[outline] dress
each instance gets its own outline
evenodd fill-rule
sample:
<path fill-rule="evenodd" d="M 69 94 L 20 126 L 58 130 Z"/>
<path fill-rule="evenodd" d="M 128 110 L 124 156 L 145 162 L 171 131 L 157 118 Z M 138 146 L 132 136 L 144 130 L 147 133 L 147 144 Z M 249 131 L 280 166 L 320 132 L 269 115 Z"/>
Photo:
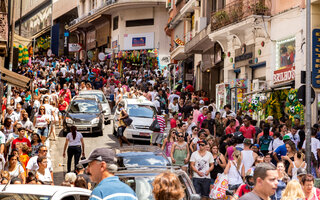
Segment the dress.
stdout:
<path fill-rule="evenodd" d="M 306 169 L 307 165 L 305 162 L 302 162 L 300 166 L 298 168 L 295 164 L 295 162 L 293 162 L 292 175 L 292 180 L 299 180 L 297 177 L 297 171 L 299 168 Z M 303 166 L 305 167 L 302 167 Z"/>
<path fill-rule="evenodd" d="M 185 165 L 184 160 L 187 156 L 187 147 L 188 149 L 187 144 L 185 141 L 182 145 L 180 145 L 176 142 L 173 144 L 175 144 L 175 148 L 174 150 L 173 157 L 175 160 L 176 161 L 174 165 L 179 166 L 183 166 Z"/>
<path fill-rule="evenodd" d="M 171 152 L 172 146 L 174 142 L 169 142 L 167 141 L 165 149 L 166 156 L 169 157 L 171 156 Z"/>

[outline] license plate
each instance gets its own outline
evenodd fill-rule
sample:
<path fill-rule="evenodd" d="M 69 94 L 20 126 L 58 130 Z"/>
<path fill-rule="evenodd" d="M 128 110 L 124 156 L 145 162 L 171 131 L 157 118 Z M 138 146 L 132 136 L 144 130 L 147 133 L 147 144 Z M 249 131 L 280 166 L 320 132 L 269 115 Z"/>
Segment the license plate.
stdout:
<path fill-rule="evenodd" d="M 150 134 L 148 133 L 144 133 L 142 132 L 138 135 L 143 136 L 150 136 Z"/>
<path fill-rule="evenodd" d="M 81 127 L 77 128 L 77 130 L 87 130 L 87 128 L 79 128 Z"/>

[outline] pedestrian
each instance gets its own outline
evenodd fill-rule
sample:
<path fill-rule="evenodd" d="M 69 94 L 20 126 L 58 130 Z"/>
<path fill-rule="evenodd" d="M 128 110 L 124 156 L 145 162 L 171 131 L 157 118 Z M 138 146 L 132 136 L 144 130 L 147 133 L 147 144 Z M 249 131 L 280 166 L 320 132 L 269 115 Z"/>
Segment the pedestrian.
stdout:
<path fill-rule="evenodd" d="M 291 162 L 288 170 L 288 175 L 290 175 L 291 176 L 293 180 L 298 180 L 297 173 L 297 172 L 299 168 L 304 169 L 306 169 L 307 165 L 305 161 L 305 156 L 304 154 L 300 149 L 296 154 L 294 158 L 294 161 Z"/>
<path fill-rule="evenodd" d="M 137 200 L 137 198 L 133 190 L 129 186 L 124 183 L 120 181 L 118 177 L 113 174 L 117 171 L 116 159 L 115 156 L 116 156 L 114 151 L 110 149 L 106 148 L 97 148 L 92 151 L 87 159 L 80 161 L 80 164 L 88 164 L 87 171 L 90 175 L 92 181 L 98 185 L 94 188 L 90 197 L 90 200 L 114 199 Z"/>
<path fill-rule="evenodd" d="M 157 121 L 160 127 L 160 132 L 157 132 L 153 131 L 151 137 L 150 145 L 153 146 L 151 145 L 155 144 L 159 147 L 161 147 L 161 145 L 163 141 L 163 137 L 164 131 L 166 127 L 165 120 L 163 116 L 161 116 L 161 112 L 162 111 L 158 110 L 156 115 L 153 120 L 157 119 Z"/>
<path fill-rule="evenodd" d="M 212 171 L 210 172 L 211 178 L 211 184 L 213 184 L 215 180 L 216 179 L 218 174 L 220 173 L 220 174 L 224 172 L 224 169 L 226 166 L 227 165 L 225 157 L 222 153 L 219 152 L 219 147 L 217 143 L 214 143 L 211 149 L 211 152 L 213 156 L 214 162 L 214 167 Z"/>
<path fill-rule="evenodd" d="M 8 159 L 6 166 L 4 170 L 9 172 L 10 178 L 10 179 L 15 178 L 20 178 L 22 179 L 22 183 L 25 183 L 25 172 L 23 168 L 18 161 L 18 157 L 15 155 L 10 155 L 9 154 Z"/>
<path fill-rule="evenodd" d="M 169 172 L 165 172 L 160 174 L 159 174 L 154 180 L 152 184 L 153 188 L 152 192 L 155 199 L 156 200 L 180 200 L 184 198 L 185 194 L 184 189 L 179 179 L 174 173 Z"/>
<path fill-rule="evenodd" d="M 53 185 L 53 182 L 50 171 L 47 167 L 48 164 L 47 159 L 45 156 L 41 156 L 37 158 L 37 163 L 39 167 L 36 173 L 36 178 L 44 184 L 49 185 Z"/>
<path fill-rule="evenodd" d="M 243 185 L 243 177 L 245 177 L 245 170 L 244 165 L 241 161 L 241 153 L 239 150 L 235 150 L 232 155 L 233 159 L 234 160 L 229 160 L 227 165 L 223 173 L 228 175 L 229 183 L 229 190 L 234 190 L 235 192 L 242 183 Z"/>
<path fill-rule="evenodd" d="M 35 116 L 33 124 L 34 127 L 38 129 L 37 134 L 40 135 L 41 139 L 43 144 L 45 144 L 45 142 L 48 136 L 48 125 L 49 127 L 51 117 L 48 115 L 46 115 L 45 107 L 42 105 L 41 107 L 40 105 L 39 111 Z"/>
<path fill-rule="evenodd" d="M 76 165 L 80 162 L 79 161 L 81 155 L 81 153 L 84 158 L 85 156 L 85 147 L 83 137 L 81 133 L 76 130 L 78 129 L 74 126 L 71 127 L 71 132 L 67 134 L 63 152 L 63 155 L 64 159 L 66 155 L 65 153 L 68 146 L 67 155 L 68 156 L 67 163 L 67 168 L 68 172 L 71 172 L 71 165 L 72 159 L 74 156 L 74 170 L 76 169 Z"/>
<path fill-rule="evenodd" d="M 85 169 L 86 170 L 83 165 L 79 163 L 79 164 L 76 165 L 76 170 L 75 170 L 77 175 L 77 179 L 78 177 L 82 177 L 86 182 L 87 188 L 88 189 L 90 190 L 92 185 L 91 186 L 91 181 L 89 175 L 85 173 Z"/>
<path fill-rule="evenodd" d="M 166 155 L 170 160 L 171 162 L 171 150 L 173 145 L 176 140 L 176 131 L 175 129 L 171 129 L 169 132 L 168 136 L 164 140 L 162 145 L 162 149 L 165 153 Z"/>
<path fill-rule="evenodd" d="M 250 149 L 251 143 L 251 139 L 246 138 L 245 140 L 244 138 L 244 148 L 242 152 L 241 150 L 242 163 L 244 164 L 245 172 L 245 173 L 251 168 L 258 156 L 255 152 Z"/>
<path fill-rule="evenodd" d="M 314 187 L 314 179 L 313 175 L 309 174 L 306 174 L 302 179 L 302 186 L 305 196 L 306 200 L 316 200 L 320 199 L 320 189 Z"/>
<path fill-rule="evenodd" d="M 283 191 L 282 195 L 281 200 L 301 200 L 305 199 L 305 196 L 300 183 L 297 180 L 293 180 L 289 182 L 288 183 L 286 187 Z"/>
<path fill-rule="evenodd" d="M 130 147 L 130 144 L 126 137 L 124 136 L 124 132 L 127 126 L 126 125 L 124 122 L 124 119 L 129 117 L 129 116 L 125 110 L 124 107 L 124 102 L 123 104 L 122 102 L 118 104 L 118 110 L 120 113 L 120 115 L 118 119 L 119 122 L 118 123 L 117 135 L 119 142 L 121 148 L 123 145 L 123 141 L 126 142 Z"/>
<path fill-rule="evenodd" d="M 246 194 L 239 199 L 240 200 L 269 200 L 269 196 L 273 195 L 277 189 L 278 181 L 277 182 L 278 173 L 275 167 L 267 163 L 261 163 L 255 167 L 254 174 L 254 181 L 255 185 L 252 191 Z"/>
<path fill-rule="evenodd" d="M 290 180 L 289 176 L 286 174 L 284 165 L 285 164 L 281 161 L 277 163 L 278 180 L 278 185 L 275 194 L 271 196 L 271 199 L 274 200 L 280 200 L 281 198 L 282 192 L 286 187 L 287 182 Z"/>
<path fill-rule="evenodd" d="M 193 176 L 192 180 L 195 187 L 197 193 L 204 199 L 209 199 L 210 186 L 211 180 L 210 172 L 213 170 L 214 166 L 213 164 L 214 160 L 212 154 L 208 151 L 206 149 L 207 142 L 205 140 L 202 140 L 198 141 L 199 146 L 199 150 L 192 153 L 190 160 L 190 165 L 193 172 Z"/>
<path fill-rule="evenodd" d="M 184 137 L 183 133 L 178 133 L 177 136 L 177 141 L 173 143 L 173 145 L 171 151 L 171 158 L 172 164 L 176 166 L 180 166 L 184 171 L 187 171 L 189 158 L 190 154 L 189 152 L 189 148 L 187 143 L 184 139 Z"/>

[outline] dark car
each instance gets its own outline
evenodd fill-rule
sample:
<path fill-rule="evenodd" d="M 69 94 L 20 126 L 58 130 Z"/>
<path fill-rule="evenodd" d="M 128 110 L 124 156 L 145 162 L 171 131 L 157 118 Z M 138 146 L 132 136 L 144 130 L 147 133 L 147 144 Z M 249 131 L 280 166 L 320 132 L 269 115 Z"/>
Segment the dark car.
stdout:
<path fill-rule="evenodd" d="M 87 133 L 96 134 L 100 136 L 104 135 L 103 134 L 104 122 L 104 112 L 101 104 L 97 97 L 93 96 L 76 96 L 71 101 L 65 114 L 65 118 L 63 122 L 63 132 L 65 136 L 70 130 L 71 126 L 76 126 L 78 131 L 82 133 Z"/>
<path fill-rule="evenodd" d="M 126 147 L 118 149 L 116 149 L 116 153 L 118 165 L 119 169 L 136 168 L 155 168 L 171 166 L 171 164 L 169 160 L 165 154 L 159 147 L 153 146 L 134 146 L 132 147 Z"/>

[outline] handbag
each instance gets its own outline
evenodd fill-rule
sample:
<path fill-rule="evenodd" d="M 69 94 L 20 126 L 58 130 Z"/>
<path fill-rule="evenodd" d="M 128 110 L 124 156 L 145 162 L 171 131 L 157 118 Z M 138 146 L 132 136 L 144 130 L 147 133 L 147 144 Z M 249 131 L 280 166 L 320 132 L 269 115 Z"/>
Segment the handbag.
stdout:
<path fill-rule="evenodd" d="M 155 116 L 155 118 L 149 128 L 149 130 L 153 131 L 154 132 L 160 132 L 161 130 L 160 126 L 157 119 L 157 116 Z"/>
<path fill-rule="evenodd" d="M 124 117 L 123 121 L 126 126 L 130 126 L 132 124 L 133 120 L 129 117 L 125 118 Z"/>
<path fill-rule="evenodd" d="M 228 190 L 228 175 L 223 173 L 221 174 L 219 173 L 214 183 L 214 185 L 210 192 L 209 197 L 212 199 L 224 199 L 226 196 L 226 190 Z"/>

